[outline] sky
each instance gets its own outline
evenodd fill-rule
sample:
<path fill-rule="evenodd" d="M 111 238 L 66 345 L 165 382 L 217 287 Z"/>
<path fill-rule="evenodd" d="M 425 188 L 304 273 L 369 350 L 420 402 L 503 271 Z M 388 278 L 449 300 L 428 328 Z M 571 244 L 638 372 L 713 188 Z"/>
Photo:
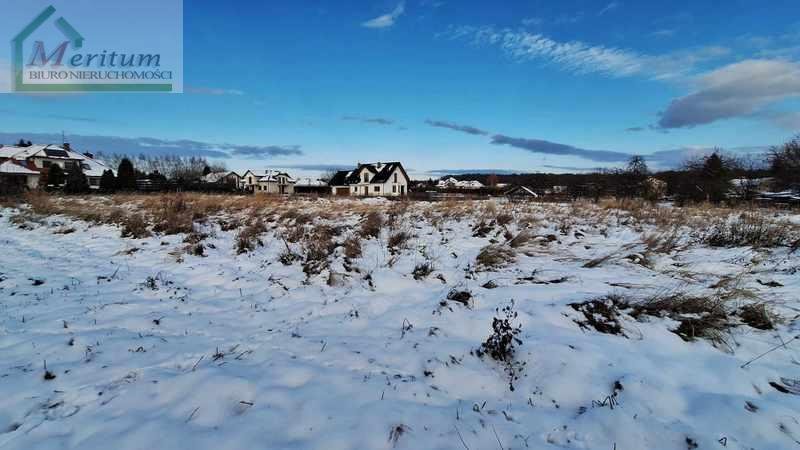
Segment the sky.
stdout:
<path fill-rule="evenodd" d="M 39 143 L 60 142 L 62 130 L 75 147 L 93 152 L 198 154 L 224 162 L 232 170 L 284 167 L 303 176 L 364 162 L 400 160 L 417 178 L 465 172 L 570 172 L 622 166 L 632 154 L 645 155 L 652 168 L 676 167 L 686 157 L 718 146 L 732 153 L 754 153 L 783 142 L 800 131 L 800 7 L 795 0 L 754 1 L 552 1 L 390 0 L 220 1 L 194 0 L 183 5 L 183 94 L 102 94 L 42 95 L 0 94 L 0 143 L 10 144 L 22 137 Z M 9 46 L 0 46 L 0 85 L 9 74 Z M 19 0 L 0 0 L 0 10 L 21 8 Z M 19 31 L 0 20 L 1 39 Z M 107 0 L 123 14 L 129 2 Z"/>

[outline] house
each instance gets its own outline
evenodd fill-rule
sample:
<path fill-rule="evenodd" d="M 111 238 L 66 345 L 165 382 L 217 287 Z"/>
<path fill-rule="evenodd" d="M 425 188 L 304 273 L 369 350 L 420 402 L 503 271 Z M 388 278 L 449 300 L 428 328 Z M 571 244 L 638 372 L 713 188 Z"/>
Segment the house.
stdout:
<path fill-rule="evenodd" d="M 0 192 L 14 192 L 29 189 L 34 189 L 38 187 L 41 173 L 38 171 L 30 169 L 23 164 L 12 160 L 8 160 L 0 164 Z"/>
<path fill-rule="evenodd" d="M 407 195 L 410 179 L 400 162 L 379 162 L 368 164 L 359 164 L 354 170 L 337 172 L 328 183 L 331 194 L 339 196 L 385 196 L 394 197 Z"/>
<path fill-rule="evenodd" d="M 240 188 L 242 177 L 235 172 L 231 171 L 232 172 L 213 172 L 203 176 L 202 181 L 204 183 L 219 184 L 221 185 L 232 186 L 238 189 Z"/>
<path fill-rule="evenodd" d="M 251 170 L 247 170 L 242 176 L 240 180 L 240 188 L 254 193 L 277 194 L 293 194 L 295 181 L 288 173 L 275 170 L 257 171 Z"/>
<path fill-rule="evenodd" d="M 484 188 L 486 186 L 484 184 L 476 180 L 467 180 L 461 181 L 451 177 L 439 180 L 436 187 L 440 189 L 475 189 L 475 190 Z"/>
<path fill-rule="evenodd" d="M 52 145 L 33 145 L 25 147 L 8 146 L 0 147 L 0 163 L 11 162 L 24 167 L 29 170 L 37 172 L 40 178 L 47 175 L 49 169 L 55 165 L 59 166 L 65 173 L 78 168 L 83 172 L 91 189 L 99 189 L 101 176 L 105 170 L 113 170 L 102 162 L 93 158 L 91 154 L 82 154 L 72 151 L 68 143 L 62 146 Z M 16 169 L 7 165 L 7 170 Z"/>
<path fill-rule="evenodd" d="M 294 192 L 297 194 L 313 194 L 322 195 L 330 193 L 330 188 L 327 182 L 322 180 L 309 178 L 301 178 L 296 180 L 294 187 Z"/>
<path fill-rule="evenodd" d="M 539 197 L 534 190 L 528 187 L 524 186 L 516 186 L 505 193 L 506 197 L 511 200 L 530 200 L 535 199 Z"/>
<path fill-rule="evenodd" d="M 259 179 L 258 184 L 259 189 L 256 192 L 272 194 L 293 194 L 296 181 L 290 176 L 284 172 L 269 170 L 264 176 Z"/>

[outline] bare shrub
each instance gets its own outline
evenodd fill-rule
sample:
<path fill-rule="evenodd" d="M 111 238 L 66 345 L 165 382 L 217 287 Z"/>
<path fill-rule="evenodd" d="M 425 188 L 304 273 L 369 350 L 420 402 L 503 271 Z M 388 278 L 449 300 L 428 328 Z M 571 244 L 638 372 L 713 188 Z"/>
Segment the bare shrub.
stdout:
<path fill-rule="evenodd" d="M 394 254 L 398 252 L 407 242 L 411 237 L 409 233 L 403 231 L 399 231 L 390 235 L 388 240 L 387 245 L 391 253 Z"/>
<path fill-rule="evenodd" d="M 514 305 L 513 299 L 510 305 L 496 309 L 497 317 L 493 317 L 492 328 L 492 333 L 476 352 L 479 357 L 487 354 L 493 359 L 503 365 L 506 373 L 509 377 L 509 390 L 514 391 L 513 382 L 519 379 L 520 374 L 524 368 L 525 362 L 516 361 L 515 358 L 517 346 L 523 343 L 517 336 L 521 333 L 521 325 L 512 326 L 512 321 L 517 320 L 518 313 L 513 309 Z"/>
<path fill-rule="evenodd" d="M 121 236 L 136 239 L 147 237 L 151 235 L 147 221 L 139 214 L 134 213 L 123 217 L 121 220 L 122 229 L 121 230 Z"/>
<path fill-rule="evenodd" d="M 485 247 L 481 250 L 476 259 L 479 266 L 486 269 L 494 269 L 506 266 L 514 261 L 516 257 L 515 252 L 511 248 L 501 245 L 492 244 Z"/>
<path fill-rule="evenodd" d="M 412 273 L 414 279 L 418 281 L 427 278 L 434 270 L 433 264 L 429 260 L 421 263 L 417 263 Z"/>
<path fill-rule="evenodd" d="M 343 244 L 345 257 L 351 259 L 356 259 L 362 256 L 362 243 L 361 238 L 356 235 L 352 235 L 345 239 Z"/>
<path fill-rule="evenodd" d="M 783 246 L 788 244 L 787 238 L 790 230 L 787 224 L 774 222 L 765 218 L 762 214 L 745 212 L 732 220 L 723 221 L 712 228 L 710 232 L 703 236 L 703 241 L 713 247 L 731 247 L 750 246 L 755 248 Z"/>
<path fill-rule="evenodd" d="M 334 235 L 334 231 L 330 226 L 324 225 L 316 225 L 311 233 L 309 233 L 304 242 L 305 255 L 303 265 L 303 270 L 308 276 L 320 273 L 329 266 L 329 258 L 333 253 L 336 247 L 336 244 L 333 239 Z"/>
<path fill-rule="evenodd" d="M 371 238 L 375 238 L 379 237 L 382 229 L 384 225 L 384 221 L 383 217 L 380 212 L 374 211 L 368 213 L 361 225 L 361 234 L 366 237 Z"/>
<path fill-rule="evenodd" d="M 253 250 L 258 246 L 263 246 L 263 243 L 260 238 L 260 235 L 266 232 L 266 227 L 262 220 L 258 218 L 246 226 L 237 234 L 235 242 L 237 254 L 242 254 Z"/>
<path fill-rule="evenodd" d="M 191 233 L 193 230 L 194 216 L 190 204 L 182 194 L 169 194 L 162 196 L 158 205 L 155 209 L 153 231 L 160 233 L 168 234 Z"/>

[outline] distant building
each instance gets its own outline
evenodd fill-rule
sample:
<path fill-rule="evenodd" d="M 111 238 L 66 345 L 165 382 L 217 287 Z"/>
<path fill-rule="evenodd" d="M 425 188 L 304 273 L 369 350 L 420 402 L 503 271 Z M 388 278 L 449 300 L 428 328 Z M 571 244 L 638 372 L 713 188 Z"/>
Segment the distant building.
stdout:
<path fill-rule="evenodd" d="M 481 189 L 485 187 L 484 184 L 476 180 L 469 180 L 461 181 L 451 177 L 439 180 L 436 187 L 440 189 Z"/>
<path fill-rule="evenodd" d="M 239 181 L 241 189 L 256 193 L 289 195 L 294 193 L 295 180 L 289 174 L 275 170 L 257 171 L 251 170 L 247 170 L 242 176 Z"/>
<path fill-rule="evenodd" d="M 539 196 L 534 190 L 528 187 L 524 186 L 517 186 L 507 191 L 504 195 L 511 200 L 530 200 L 538 198 Z"/>
<path fill-rule="evenodd" d="M 394 197 L 407 195 L 410 179 L 400 162 L 379 162 L 370 164 L 359 164 L 354 170 L 337 172 L 328 183 L 331 194 L 339 196 L 385 196 Z"/>
<path fill-rule="evenodd" d="M 90 153 L 82 154 L 72 151 L 68 143 L 62 146 L 54 145 L 33 145 L 25 147 L 9 146 L 0 147 L 0 164 L 10 162 L 16 165 L 38 173 L 40 178 L 47 175 L 51 167 L 57 165 L 65 172 L 78 169 L 83 172 L 91 189 L 100 189 L 100 179 L 104 171 L 109 170 L 116 172 L 99 160 L 94 159 Z M 6 170 L 19 170 L 11 166 L 6 166 Z M 29 174 L 29 180 L 34 176 Z"/>

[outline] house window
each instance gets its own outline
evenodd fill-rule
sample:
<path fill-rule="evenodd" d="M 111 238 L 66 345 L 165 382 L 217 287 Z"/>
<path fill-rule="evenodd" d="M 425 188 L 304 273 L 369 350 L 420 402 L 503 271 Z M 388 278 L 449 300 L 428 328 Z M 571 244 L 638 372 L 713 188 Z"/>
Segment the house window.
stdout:
<path fill-rule="evenodd" d="M 52 164 L 51 161 L 44 160 L 46 161 L 42 161 L 42 164 L 44 168 L 49 168 L 51 165 Z"/>
<path fill-rule="evenodd" d="M 392 187 L 392 192 L 395 193 L 397 192 L 397 187 L 398 186 L 394 185 Z"/>
<path fill-rule="evenodd" d="M 369 177 L 368 173 L 364 173 L 363 177 L 363 181 L 364 183 L 368 183 L 369 179 Z"/>
<path fill-rule="evenodd" d="M 99 178 L 91 177 L 90 179 L 89 177 L 89 182 L 90 186 L 99 186 Z"/>
<path fill-rule="evenodd" d="M 374 192 L 380 192 L 380 186 L 375 186 L 374 188 Z"/>
<path fill-rule="evenodd" d="M 394 176 L 394 183 L 397 183 L 398 179 L 397 177 L 397 173 L 395 173 Z"/>

